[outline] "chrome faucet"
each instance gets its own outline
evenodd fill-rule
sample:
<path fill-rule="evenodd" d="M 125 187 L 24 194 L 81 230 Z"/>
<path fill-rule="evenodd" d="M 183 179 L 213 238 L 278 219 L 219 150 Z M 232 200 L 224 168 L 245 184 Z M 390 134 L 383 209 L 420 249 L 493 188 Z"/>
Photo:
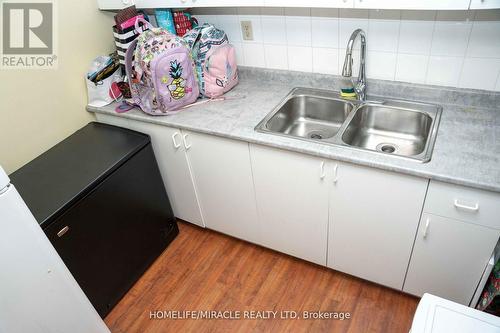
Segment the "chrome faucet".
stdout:
<path fill-rule="evenodd" d="M 357 82 L 355 83 L 353 82 L 354 89 L 358 99 L 364 101 L 366 97 L 365 90 L 366 92 L 366 76 L 365 71 L 366 49 L 366 37 L 364 31 L 361 29 L 356 29 L 351 35 L 347 45 L 346 54 L 342 72 L 342 76 L 348 78 L 352 79 L 352 65 L 353 61 L 352 56 L 352 51 L 356 38 L 360 35 L 361 45 L 360 60 L 360 64 Z"/>

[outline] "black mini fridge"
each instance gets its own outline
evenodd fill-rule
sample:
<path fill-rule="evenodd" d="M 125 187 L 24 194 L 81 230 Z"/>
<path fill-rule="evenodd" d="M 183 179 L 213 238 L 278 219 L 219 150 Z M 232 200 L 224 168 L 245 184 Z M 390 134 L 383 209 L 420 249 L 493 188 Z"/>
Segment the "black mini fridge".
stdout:
<path fill-rule="evenodd" d="M 100 315 L 104 317 L 178 234 L 178 229 L 153 152 L 149 136 L 130 130 L 104 124 L 92 122 L 12 174 L 10 178 L 57 251 L 77 281 Z"/>

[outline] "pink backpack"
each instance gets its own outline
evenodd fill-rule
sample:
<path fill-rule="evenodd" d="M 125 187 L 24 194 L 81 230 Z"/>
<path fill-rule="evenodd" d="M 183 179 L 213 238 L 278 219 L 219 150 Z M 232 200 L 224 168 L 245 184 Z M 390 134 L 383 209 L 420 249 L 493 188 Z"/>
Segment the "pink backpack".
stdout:
<path fill-rule="evenodd" d="M 127 50 L 125 58 L 126 73 L 128 77 L 133 101 L 145 112 L 152 115 L 166 115 L 196 101 L 199 95 L 199 90 L 195 75 L 195 65 L 191 57 L 189 48 L 183 39 L 173 35 L 161 28 L 155 28 L 145 21 L 148 26 L 149 30 L 143 31 L 137 39 L 133 41 Z M 135 26 L 138 30 L 138 21 Z"/>
<path fill-rule="evenodd" d="M 235 50 L 233 46 L 229 44 L 227 36 L 223 30 L 218 29 L 210 24 L 206 23 L 187 32 L 183 37 L 190 47 L 192 56 L 195 62 L 198 79 L 200 93 L 205 96 L 211 98 L 219 97 L 234 87 L 238 82 L 238 75 Z"/>

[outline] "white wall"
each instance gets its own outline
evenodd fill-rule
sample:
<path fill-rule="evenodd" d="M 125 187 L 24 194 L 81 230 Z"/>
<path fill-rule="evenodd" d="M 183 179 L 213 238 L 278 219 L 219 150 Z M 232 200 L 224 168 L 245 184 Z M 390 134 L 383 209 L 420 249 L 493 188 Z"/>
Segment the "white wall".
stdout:
<path fill-rule="evenodd" d="M 224 29 L 237 49 L 239 64 L 250 66 L 334 74 L 341 74 L 346 44 L 351 32 L 356 28 L 363 28 L 367 34 L 368 55 L 367 64 L 367 76 L 372 78 L 458 87 L 500 91 L 500 10 L 476 11 L 418 11 L 287 8 L 207 8 L 194 10 L 195 16 L 202 22 L 208 21 Z M 240 25 L 241 20 L 252 20 L 254 41 L 242 41 Z"/>
<path fill-rule="evenodd" d="M 107 54 L 115 49 L 111 29 L 113 24 L 112 13 L 99 11 L 95 0 L 73 1 L 57 1 L 58 33 L 58 68 L 54 70 L 0 70 L 0 100 L 2 104 L 0 108 L 0 163 L 9 174 L 94 119 L 85 109 L 87 98 L 84 77 L 92 59 L 101 54 Z"/>

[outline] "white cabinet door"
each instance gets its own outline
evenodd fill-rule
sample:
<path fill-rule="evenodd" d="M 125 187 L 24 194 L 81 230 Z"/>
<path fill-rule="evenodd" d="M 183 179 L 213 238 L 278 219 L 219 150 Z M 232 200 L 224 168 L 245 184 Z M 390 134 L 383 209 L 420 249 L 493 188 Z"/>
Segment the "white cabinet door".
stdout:
<path fill-rule="evenodd" d="M 256 1 L 248 0 L 134 0 L 137 8 L 177 8 L 210 7 L 229 7 L 256 6 L 260 6 L 264 5 L 264 0 L 254 0 Z M 110 0 L 113 1 L 128 1 L 126 0 Z M 108 0 L 100 0 L 101 2 Z"/>
<path fill-rule="evenodd" d="M 397 0 L 354 0 L 354 8 L 381 9 L 398 9 L 402 10 L 409 9 L 432 10 L 468 10 L 470 0 Z"/>
<path fill-rule="evenodd" d="M 109 10 L 122 9 L 130 6 L 135 4 L 135 0 L 97 0 L 98 6 L 99 9 L 104 10 Z"/>
<path fill-rule="evenodd" d="M 360 166 L 339 163 L 335 173 L 333 188 L 331 192 L 330 211 L 328 266 L 337 270 L 388 286 L 397 289 L 402 288 L 406 271 L 426 192 L 428 181 L 424 179 Z"/>
<path fill-rule="evenodd" d="M 326 265 L 329 185 L 327 179 L 327 163 L 321 159 L 281 150 L 255 145 L 250 145 L 257 204 L 262 226 L 261 245 L 322 265 Z"/>
<path fill-rule="evenodd" d="M 310 1 L 298 0 L 264 0 L 265 6 L 270 7 L 307 7 L 312 8 L 316 7 L 323 8 L 353 8 L 354 0 L 314 0 Z"/>
<path fill-rule="evenodd" d="M 181 130 L 160 125 L 134 121 L 130 121 L 130 128 L 150 135 L 153 147 L 174 213 L 176 217 L 203 227 L 205 226 L 198 199 L 195 186 L 192 178 L 185 147 L 183 143 Z"/>
<path fill-rule="evenodd" d="M 192 1 L 190 0 L 134 0 L 135 4 L 137 8 L 149 9 L 162 8 L 181 8 L 192 7 L 187 4 Z M 113 0 L 116 1 L 121 1 L 119 0 Z"/>
<path fill-rule="evenodd" d="M 469 304 L 499 237 L 500 231 L 430 214 L 424 214 L 421 220 L 403 291 L 420 296 L 427 292 L 465 305 Z"/>
<path fill-rule="evenodd" d="M 247 7 L 264 6 L 264 0 L 186 0 L 190 2 L 192 7 L 243 7 L 243 6 Z"/>
<path fill-rule="evenodd" d="M 183 141 L 185 145 L 206 227 L 233 236 L 253 242 L 257 241 L 259 237 L 259 228 L 248 143 L 214 136 L 183 131 Z"/>
<path fill-rule="evenodd" d="M 470 3 L 470 9 L 493 9 L 500 8 L 500 0 L 471 0 Z"/>
<path fill-rule="evenodd" d="M 202 226 L 204 225 L 189 167 L 185 150 L 183 145 L 181 131 L 177 129 L 159 125 L 132 120 L 114 116 L 96 114 L 98 121 L 121 127 L 127 128 L 150 135 L 153 148 L 168 195 L 175 216 L 183 220 Z"/>

